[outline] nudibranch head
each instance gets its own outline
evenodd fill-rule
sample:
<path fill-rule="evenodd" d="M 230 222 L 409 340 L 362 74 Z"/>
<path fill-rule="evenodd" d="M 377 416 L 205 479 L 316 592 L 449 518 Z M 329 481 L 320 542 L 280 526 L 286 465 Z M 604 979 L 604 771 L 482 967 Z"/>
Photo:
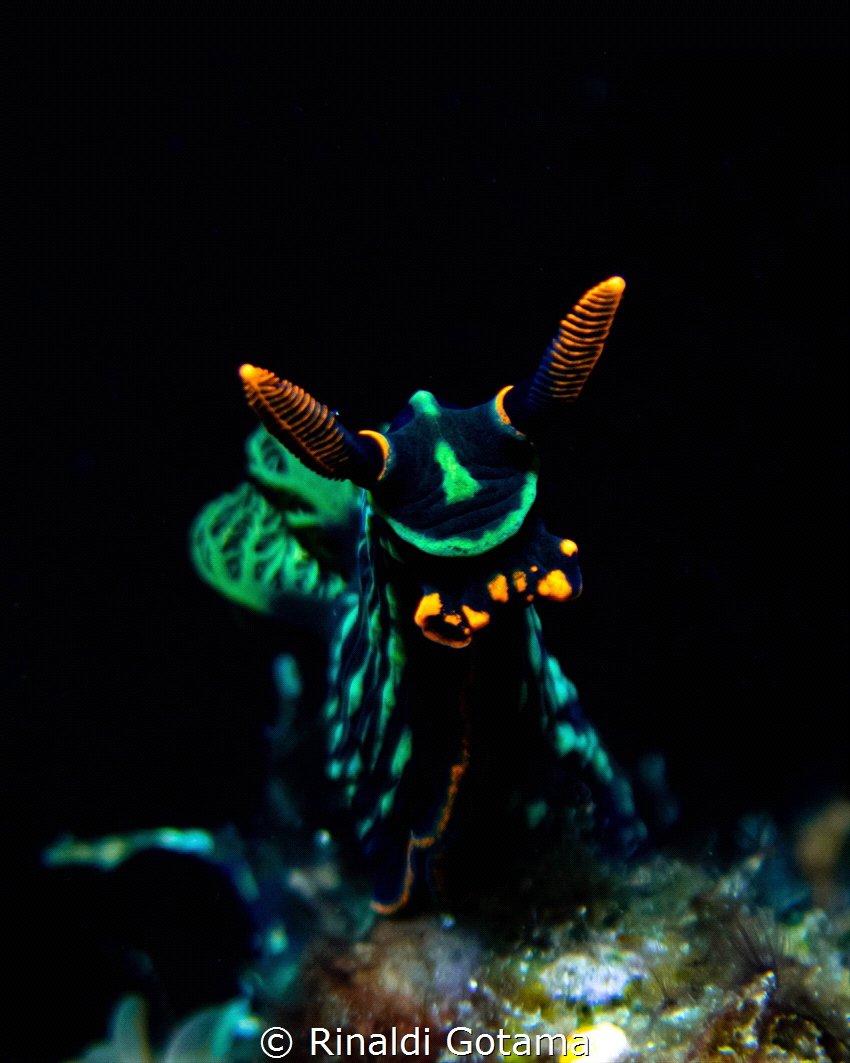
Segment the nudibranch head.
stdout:
<path fill-rule="evenodd" d="M 600 354 L 624 288 L 622 278 L 611 277 L 586 293 L 561 323 L 560 330 L 532 378 L 502 389 L 490 402 L 468 409 L 458 409 L 425 391 L 417 391 L 386 432 L 349 432 L 332 412 L 295 385 L 257 367 L 244 365 L 240 371 L 248 401 L 270 433 L 311 469 L 330 479 L 347 479 L 369 491 L 372 509 L 381 522 L 387 551 L 400 562 L 411 549 L 416 552 L 414 569 L 422 574 L 422 594 L 413 619 L 428 638 L 453 646 L 467 646 L 474 632 L 488 625 L 491 610 L 509 601 L 532 602 L 536 596 L 562 601 L 579 594 L 581 585 L 573 543 L 550 536 L 534 513 L 538 462 L 533 438 L 546 422 L 577 397 Z"/>
<path fill-rule="evenodd" d="M 386 466 L 381 478 L 370 488 L 373 506 L 401 539 L 427 554 L 443 557 L 467 557 L 480 555 L 505 542 L 518 531 L 535 501 L 537 481 L 537 457 L 531 440 L 498 415 L 495 400 L 469 409 L 457 409 L 442 403 L 427 391 L 418 391 L 386 432 Z"/>

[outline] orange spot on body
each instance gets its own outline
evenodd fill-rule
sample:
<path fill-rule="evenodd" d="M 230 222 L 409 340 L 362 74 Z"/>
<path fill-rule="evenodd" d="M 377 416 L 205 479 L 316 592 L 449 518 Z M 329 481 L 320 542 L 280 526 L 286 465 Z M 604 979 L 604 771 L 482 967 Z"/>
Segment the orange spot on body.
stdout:
<path fill-rule="evenodd" d="M 509 597 L 506 577 L 500 573 L 487 583 L 487 587 L 491 597 L 494 601 L 507 602 Z"/>
<path fill-rule="evenodd" d="M 434 642 L 452 648 L 463 648 L 467 646 L 471 643 L 471 635 L 461 638 L 452 638 L 444 635 L 430 628 L 422 628 L 425 637 Z"/>
<path fill-rule="evenodd" d="M 525 572 L 520 570 L 514 572 L 512 577 L 514 585 L 517 591 L 521 593 L 526 590 L 527 584 L 527 576 Z"/>
<path fill-rule="evenodd" d="M 537 589 L 539 594 L 543 597 L 558 601 L 564 601 L 572 595 L 572 588 L 563 572 L 555 569 L 539 581 Z"/>
<path fill-rule="evenodd" d="M 463 605 L 462 610 L 471 630 L 478 630 L 490 623 L 490 614 L 485 611 L 477 611 L 470 608 L 469 606 Z"/>
<path fill-rule="evenodd" d="M 424 628 L 426 622 L 428 617 L 439 615 L 442 610 L 442 603 L 439 595 L 436 591 L 422 597 L 416 610 L 414 617 L 415 622 L 420 628 Z"/>
<path fill-rule="evenodd" d="M 414 615 L 414 621 L 419 626 L 426 638 L 437 643 L 454 648 L 463 648 L 471 643 L 471 637 L 467 629 L 461 629 L 462 633 L 459 637 L 452 637 L 436 630 L 428 624 L 432 617 L 440 617 L 447 623 L 456 627 L 463 623 L 460 615 L 456 613 L 442 615 L 443 606 L 438 592 L 432 592 L 422 597 Z"/>
<path fill-rule="evenodd" d="M 563 539 L 560 543 L 560 550 L 567 556 L 571 556 L 575 554 L 578 548 L 574 541 L 567 539 Z"/>

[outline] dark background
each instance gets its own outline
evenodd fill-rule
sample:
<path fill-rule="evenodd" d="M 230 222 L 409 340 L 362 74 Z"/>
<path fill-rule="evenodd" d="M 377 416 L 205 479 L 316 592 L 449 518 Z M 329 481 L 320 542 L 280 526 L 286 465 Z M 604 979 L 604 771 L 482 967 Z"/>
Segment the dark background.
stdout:
<path fill-rule="evenodd" d="M 473 5 L 461 16 L 429 8 L 372 6 L 340 23 L 337 9 L 235 5 L 216 22 L 134 5 L 79 15 L 33 4 L 14 33 L 8 165 L 15 179 L 6 287 L 13 300 L 5 394 L 6 645 L 3 786 L 18 976 L 21 1031 L 47 1020 L 54 1037 L 28 1058 L 61 1058 L 99 1034 L 110 1002 L 126 985 L 125 945 L 153 954 L 179 1012 L 230 993 L 237 954 L 220 887 L 171 864 L 108 880 L 37 871 L 39 852 L 64 832 L 88 837 L 161 825 L 250 828 L 261 802 L 273 697 L 267 668 L 277 637 L 267 625 L 246 625 L 193 575 L 186 554 L 186 528 L 200 506 L 241 479 L 243 439 L 253 426 L 235 372 L 242 360 L 267 366 L 302 385 L 358 430 L 392 417 L 418 387 L 467 405 L 532 372 L 563 314 L 587 287 L 617 272 L 628 284 L 606 351 L 544 466 L 547 526 L 579 542 L 586 593 L 578 603 L 545 614 L 549 640 L 614 754 L 631 771 L 648 752 L 662 752 L 682 812 L 676 842 L 728 853 L 742 813 L 765 810 L 786 828 L 827 798 L 849 791 L 846 698 L 846 46 L 833 5 L 696 6 L 604 5 L 596 16 L 558 16 L 556 7 Z"/>

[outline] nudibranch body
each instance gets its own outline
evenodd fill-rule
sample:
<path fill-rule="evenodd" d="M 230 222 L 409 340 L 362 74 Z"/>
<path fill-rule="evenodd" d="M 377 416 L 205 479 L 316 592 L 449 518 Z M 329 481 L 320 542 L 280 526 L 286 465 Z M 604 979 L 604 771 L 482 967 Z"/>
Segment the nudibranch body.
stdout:
<path fill-rule="evenodd" d="M 272 440 L 265 436 L 266 461 L 255 462 L 255 478 L 265 490 L 225 502 L 195 525 L 193 553 L 202 575 L 244 604 L 280 613 L 288 599 L 316 594 L 334 607 L 328 694 L 323 713 L 328 737 L 328 775 L 340 788 L 373 873 L 375 909 L 388 914 L 401 911 L 430 892 L 446 906 L 479 889 L 504 861 L 537 849 L 572 809 L 592 807 L 597 826 L 621 849 L 634 846 L 642 834 L 629 789 L 581 712 L 575 689 L 544 645 L 534 600 L 566 601 L 582 591 L 576 544 L 546 531 L 535 503 L 539 465 L 533 439 L 580 391 L 602 349 L 625 284 L 615 276 L 587 293 L 566 318 L 533 378 L 502 390 L 487 404 L 460 410 L 419 390 L 385 432 L 350 433 L 330 411 L 296 386 L 249 364 L 240 370 L 248 400 L 270 434 L 315 475 L 360 486 L 359 525 L 354 576 L 343 590 L 342 575 L 316 560 L 316 541 L 307 542 L 285 499 L 269 491 Z"/>

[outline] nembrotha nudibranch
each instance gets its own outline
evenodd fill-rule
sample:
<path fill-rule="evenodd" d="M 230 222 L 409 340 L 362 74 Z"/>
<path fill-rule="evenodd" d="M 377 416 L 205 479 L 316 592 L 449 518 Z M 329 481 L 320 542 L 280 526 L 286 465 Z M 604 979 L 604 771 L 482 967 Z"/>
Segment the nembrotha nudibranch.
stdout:
<path fill-rule="evenodd" d="M 247 399 L 267 431 L 253 441 L 255 487 L 225 498 L 193 531 L 193 556 L 202 575 L 244 605 L 282 613 L 287 599 L 320 596 L 333 607 L 328 696 L 323 710 L 328 742 L 327 774 L 340 788 L 373 875 L 375 909 L 386 914 L 398 913 L 432 893 L 444 907 L 481 889 L 509 855 L 539 850 L 577 806 L 592 808 L 596 826 L 620 849 L 632 848 L 643 835 L 628 786 L 581 712 L 576 691 L 544 644 L 534 600 L 567 601 L 582 592 L 576 544 L 546 531 L 535 503 L 539 464 L 534 439 L 577 398 L 603 347 L 624 288 L 623 279 L 614 276 L 588 291 L 567 315 L 533 377 L 502 389 L 486 404 L 462 410 L 418 390 L 385 432 L 349 432 L 334 414 L 301 389 L 266 370 L 245 364 L 240 371 Z M 301 522 L 291 519 L 295 484 L 319 479 L 349 482 L 361 489 L 355 569 L 349 584 L 315 558 L 302 526 L 313 504 L 300 508 Z M 275 439 L 307 469 L 287 466 Z"/>

